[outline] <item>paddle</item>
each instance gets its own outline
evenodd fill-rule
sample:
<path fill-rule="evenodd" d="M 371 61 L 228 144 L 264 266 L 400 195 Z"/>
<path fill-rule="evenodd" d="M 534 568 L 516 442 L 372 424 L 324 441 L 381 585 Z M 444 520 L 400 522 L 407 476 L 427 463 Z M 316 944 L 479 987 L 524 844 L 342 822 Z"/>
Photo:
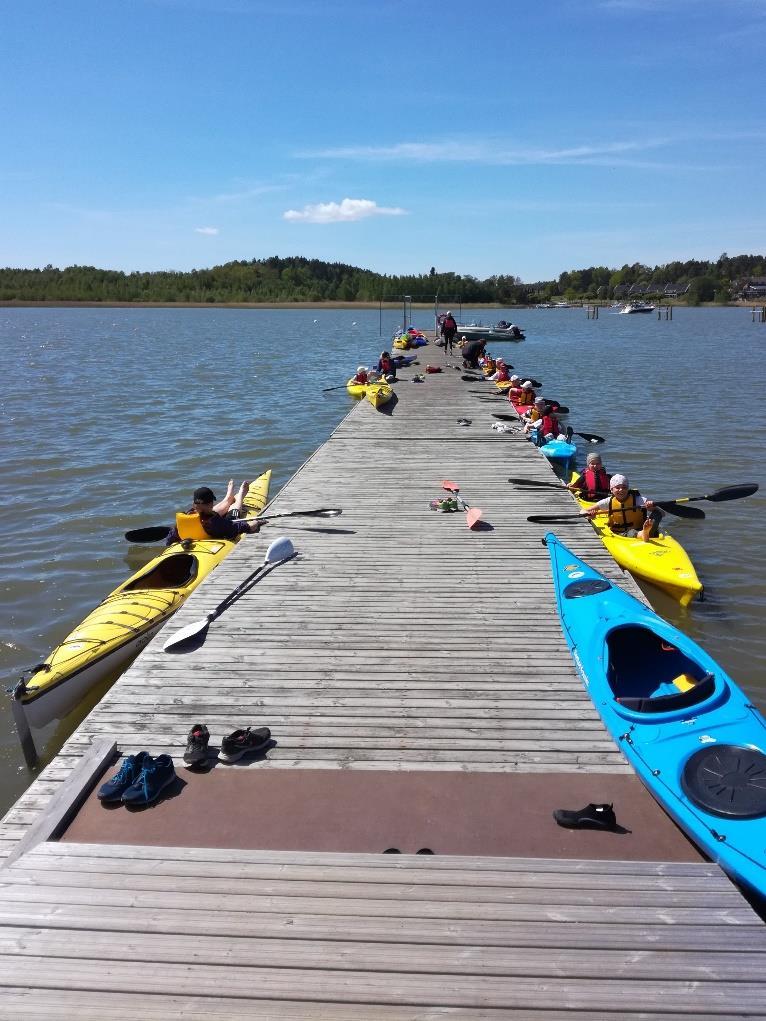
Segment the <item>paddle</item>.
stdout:
<path fill-rule="evenodd" d="M 669 498 L 665 500 L 654 500 L 656 504 L 675 503 L 681 504 L 690 502 L 707 501 L 716 503 L 741 499 L 754 494 L 759 488 L 758 484 L 752 483 L 727 486 L 719 488 L 712 493 L 700 496 Z"/>
<path fill-rule="evenodd" d="M 347 389 L 348 383 L 340 385 L 331 387 L 324 388 L 320 391 L 324 393 L 334 391 L 340 389 Z"/>
<path fill-rule="evenodd" d="M 482 511 L 477 508 L 470 508 L 468 504 L 459 496 L 459 486 L 453 482 L 446 480 L 442 482 L 442 488 L 447 491 L 452 492 L 463 506 L 466 512 L 466 523 L 469 529 L 473 529 L 481 521 Z"/>
<path fill-rule="evenodd" d="M 606 442 L 605 438 L 598 435 L 599 434 L 582 433 L 584 432 L 573 431 L 572 435 L 577 435 L 589 442 L 595 444 L 601 444 Z"/>
<path fill-rule="evenodd" d="M 169 526 L 150 526 L 127 531 L 123 536 L 127 541 L 137 543 L 150 543 L 158 541 L 167 537 L 173 529 Z"/>
<path fill-rule="evenodd" d="M 238 598 L 252 587 L 273 568 L 297 556 L 290 538 L 280 537 L 272 542 L 266 551 L 263 563 L 251 574 L 204 618 L 191 623 L 180 629 L 163 644 L 164 652 L 180 652 L 185 646 L 202 643 L 211 623 L 235 602 Z"/>
<path fill-rule="evenodd" d="M 705 513 L 697 508 L 687 507 L 679 505 L 673 501 L 654 501 L 658 506 L 677 517 L 700 520 L 705 518 Z M 562 484 L 511 477 L 507 481 L 518 486 L 536 489 L 546 489 L 550 488 L 558 490 L 568 489 Z M 608 492 L 596 497 L 597 499 L 608 496 Z"/>
<path fill-rule="evenodd" d="M 172 529 L 167 526 L 147 526 L 149 527 L 132 530 L 125 533 L 125 539 L 131 542 L 144 543 L 154 542 L 167 537 Z M 321 517 L 336 517 L 343 513 L 342 508 L 320 508 L 313 510 L 301 510 L 248 519 L 246 520 L 262 522 L 284 517 L 298 516 Z"/>

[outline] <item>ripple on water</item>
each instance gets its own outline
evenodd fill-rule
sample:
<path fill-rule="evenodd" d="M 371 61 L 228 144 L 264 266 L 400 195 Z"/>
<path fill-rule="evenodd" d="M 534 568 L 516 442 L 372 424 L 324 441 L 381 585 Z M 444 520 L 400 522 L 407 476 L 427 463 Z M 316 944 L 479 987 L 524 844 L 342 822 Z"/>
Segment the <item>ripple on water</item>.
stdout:
<path fill-rule="evenodd" d="M 1 309 L 0 402 L 4 432 L 4 484 L 30 511 L 21 535 L 16 514 L 0 517 L 0 604 L 9 623 L 0 646 L 0 673 L 10 675 L 41 659 L 100 599 L 157 550 L 131 547 L 122 538 L 126 528 L 170 522 L 175 509 L 187 505 L 193 488 L 204 483 L 221 492 L 231 476 L 240 481 L 273 466 L 272 494 L 329 435 L 350 407 L 344 390 L 322 395 L 322 387 L 342 385 L 353 367 L 372 362 L 387 343 L 400 314 L 385 313 L 380 337 L 378 311 L 131 309 Z M 570 405 L 572 426 L 608 437 L 600 451 L 609 470 L 625 470 L 648 496 L 700 495 L 727 483 L 763 479 L 765 455 L 762 442 L 766 404 L 762 400 L 766 359 L 743 359 L 763 330 L 743 310 L 676 310 L 674 322 L 605 315 L 591 322 L 577 310 L 512 312 L 526 323 L 528 340 L 510 356 L 517 368 L 544 380 L 543 392 Z M 670 520 L 669 528 L 688 548 L 707 590 L 708 600 L 684 610 L 655 591 L 650 596 L 657 609 L 703 644 L 761 705 L 766 705 L 764 616 L 766 563 L 758 523 L 764 520 L 766 493 L 737 504 L 698 504 L 708 513 L 705 522 Z M 5 707 L 0 722 L 0 801 L 9 804 L 28 781 Z M 714 380 L 716 392 L 740 394 L 749 414 L 729 421 L 722 439 L 716 407 L 707 400 Z M 51 748 L 65 738 L 68 724 L 51 730 Z M 415 325 L 428 329 L 432 315 L 416 312 Z M 511 310 L 498 310 L 491 315 L 509 318 Z"/>

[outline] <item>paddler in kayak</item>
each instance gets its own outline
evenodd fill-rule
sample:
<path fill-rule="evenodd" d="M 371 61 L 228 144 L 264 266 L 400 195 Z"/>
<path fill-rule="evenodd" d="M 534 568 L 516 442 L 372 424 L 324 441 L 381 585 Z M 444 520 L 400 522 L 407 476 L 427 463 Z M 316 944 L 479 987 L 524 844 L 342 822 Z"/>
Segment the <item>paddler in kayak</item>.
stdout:
<path fill-rule="evenodd" d="M 508 396 L 508 400 L 516 405 L 533 407 L 536 399 L 536 393 L 530 380 L 522 382 L 520 387 L 513 387 L 509 389 Z"/>
<path fill-rule="evenodd" d="M 396 366 L 389 352 L 383 350 L 377 364 L 377 372 L 388 382 L 394 382 L 396 379 Z"/>
<path fill-rule="evenodd" d="M 217 504 L 213 491 L 208 487 L 200 487 L 194 491 L 192 508 L 187 512 L 176 514 L 176 525 L 170 532 L 166 541 L 167 545 L 187 539 L 213 539 L 232 540 L 244 533 L 254 533 L 259 531 L 260 525 L 254 520 L 246 520 L 239 517 L 244 499 L 248 491 L 249 482 L 244 481 L 235 496 L 233 490 L 233 483 L 230 482 L 226 497 Z"/>
<path fill-rule="evenodd" d="M 355 376 L 348 382 L 351 384 L 356 384 L 363 385 L 367 384 L 369 369 L 365 366 L 358 366 Z"/>
<path fill-rule="evenodd" d="M 565 433 L 560 424 L 558 419 L 543 397 L 535 399 L 534 409 L 537 416 L 533 421 L 531 417 L 524 423 L 524 431 L 538 447 L 545 443 L 558 438 L 565 438 Z"/>
<path fill-rule="evenodd" d="M 490 381 L 499 382 L 506 382 L 510 381 L 509 371 L 504 360 L 501 358 L 496 358 L 495 371 L 492 375 L 487 377 Z"/>
<path fill-rule="evenodd" d="M 645 541 L 659 535 L 659 523 L 664 513 L 650 500 L 646 500 L 638 490 L 630 489 L 627 477 L 621 474 L 615 474 L 610 481 L 610 496 L 600 500 L 591 507 L 580 512 L 582 516 L 594 517 L 599 513 L 608 513 L 608 525 L 614 533 L 628 537 L 637 537 Z"/>
<path fill-rule="evenodd" d="M 567 488 L 575 493 L 582 499 L 589 501 L 594 501 L 602 499 L 610 494 L 610 477 L 603 466 L 601 455 L 592 451 L 587 456 L 585 469 L 580 477 L 575 481 L 568 484 Z"/>

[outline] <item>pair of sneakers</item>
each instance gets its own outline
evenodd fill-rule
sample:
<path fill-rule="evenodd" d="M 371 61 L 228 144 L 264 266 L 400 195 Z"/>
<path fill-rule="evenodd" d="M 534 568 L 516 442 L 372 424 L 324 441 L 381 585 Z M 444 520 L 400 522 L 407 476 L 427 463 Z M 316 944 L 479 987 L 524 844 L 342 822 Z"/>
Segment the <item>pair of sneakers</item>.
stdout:
<path fill-rule="evenodd" d="M 261 752 L 268 746 L 271 740 L 271 732 L 268 727 L 248 728 L 238 729 L 223 738 L 218 756 L 220 761 L 232 763 L 246 755 Z M 184 753 L 184 761 L 189 765 L 199 764 L 208 758 L 209 730 L 205 724 L 194 724 L 189 732 L 186 749 Z"/>
<path fill-rule="evenodd" d="M 104 804 L 113 804 L 120 803 L 130 807 L 139 807 L 147 805 L 155 801 L 166 787 L 175 781 L 176 775 L 172 759 L 167 753 L 154 758 L 145 751 L 141 751 L 133 755 L 129 755 L 124 758 L 119 770 L 115 775 L 102 785 L 98 792 L 98 797 Z"/>

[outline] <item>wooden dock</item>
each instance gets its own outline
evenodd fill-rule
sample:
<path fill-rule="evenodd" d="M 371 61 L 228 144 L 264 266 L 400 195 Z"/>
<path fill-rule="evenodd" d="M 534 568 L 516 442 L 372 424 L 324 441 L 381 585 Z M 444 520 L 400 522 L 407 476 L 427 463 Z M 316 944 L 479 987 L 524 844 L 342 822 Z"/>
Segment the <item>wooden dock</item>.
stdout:
<path fill-rule="evenodd" d="M 527 523 L 526 514 L 573 510 L 568 494 L 523 491 L 507 484 L 509 474 L 551 480 L 544 458 L 518 434 L 492 432 L 494 403 L 482 401 L 436 347 L 423 356 L 445 370 L 413 384 L 414 369 L 401 372 L 396 402 L 377 413 L 366 401 L 356 406 L 271 505 L 274 512 L 314 506 L 343 506 L 343 517 L 328 521 L 294 519 L 243 540 L 89 716 L 0 825 L 0 1018 L 121 1018 L 436 1019 L 641 1019 L 766 1017 L 766 934 L 763 923 L 717 866 L 704 860 L 648 796 L 604 729 L 573 667 L 557 618 L 543 526 Z M 180 779 L 156 805 L 143 811 L 107 810 L 91 794 L 114 744 L 122 752 L 171 753 Z M 290 535 L 300 556 L 274 570 L 212 626 L 204 646 L 185 655 L 163 654 L 166 635 L 208 612 L 252 570 L 277 534 Z M 198 721 L 209 725 L 212 746 L 236 727 L 269 725 L 275 744 L 256 761 L 194 773 L 181 767 L 187 732 Z M 624 833 L 561 830 L 551 810 L 588 803 L 612 800 Z M 584 521 L 556 527 L 575 552 L 636 593 Z M 482 507 L 488 528 L 469 532 L 462 513 L 436 514 L 428 508 L 445 478 L 457 482 L 468 504 Z"/>

